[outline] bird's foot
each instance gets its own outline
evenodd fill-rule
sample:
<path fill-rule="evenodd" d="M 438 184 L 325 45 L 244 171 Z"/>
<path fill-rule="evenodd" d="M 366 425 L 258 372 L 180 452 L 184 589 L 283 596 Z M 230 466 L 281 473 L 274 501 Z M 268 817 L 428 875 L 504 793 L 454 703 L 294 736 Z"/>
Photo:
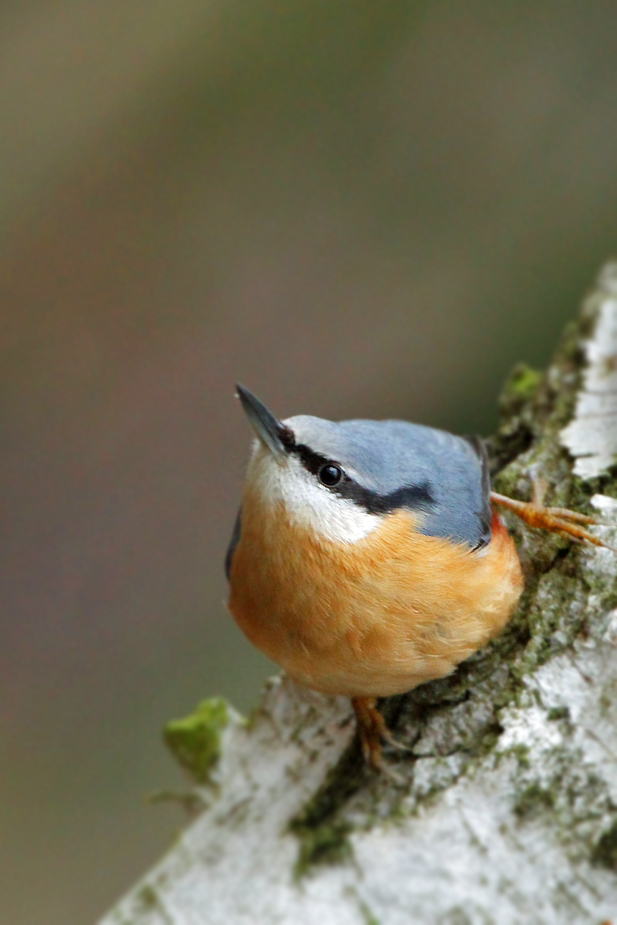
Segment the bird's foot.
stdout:
<path fill-rule="evenodd" d="M 533 500 L 529 502 L 522 502 L 494 492 L 490 492 L 490 500 L 493 504 L 504 507 L 512 512 L 530 527 L 542 529 L 565 536 L 577 542 L 587 542 L 597 546 L 607 548 L 617 553 L 617 549 L 594 535 L 582 525 L 599 525 L 598 521 L 593 517 L 559 507 L 544 507 L 543 500 L 547 485 L 543 480 L 533 480 Z"/>
<path fill-rule="evenodd" d="M 408 747 L 396 740 L 388 728 L 383 717 L 376 707 L 374 698 L 364 697 L 354 697 L 351 701 L 356 716 L 358 733 L 362 751 L 365 761 L 371 768 L 384 774 L 396 783 L 401 784 L 403 780 L 383 759 L 381 744 L 382 740 L 392 747 L 399 751 L 409 751 Z"/>

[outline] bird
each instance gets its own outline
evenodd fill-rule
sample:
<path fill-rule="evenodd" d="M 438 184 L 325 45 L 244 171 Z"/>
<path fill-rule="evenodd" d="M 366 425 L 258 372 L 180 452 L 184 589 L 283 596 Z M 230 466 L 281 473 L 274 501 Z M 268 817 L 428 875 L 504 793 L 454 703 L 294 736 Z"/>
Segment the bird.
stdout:
<path fill-rule="evenodd" d="M 561 508 L 545 508 L 539 498 L 525 503 L 491 491 L 487 452 L 481 438 L 458 436 L 435 428 L 399 420 L 347 420 L 335 422 L 304 414 L 279 420 L 246 387 L 237 384 L 237 396 L 255 434 L 240 506 L 224 564 L 230 588 L 228 610 L 247 638 L 296 682 L 324 694 L 350 697 L 363 755 L 370 768 L 388 772 L 382 753 L 382 742 L 401 749 L 377 707 L 377 699 L 404 693 L 425 682 L 445 677 L 502 630 L 516 608 L 525 584 L 517 549 L 496 508 L 503 505 L 530 524 L 605 546 L 584 527 L 595 519 Z"/>

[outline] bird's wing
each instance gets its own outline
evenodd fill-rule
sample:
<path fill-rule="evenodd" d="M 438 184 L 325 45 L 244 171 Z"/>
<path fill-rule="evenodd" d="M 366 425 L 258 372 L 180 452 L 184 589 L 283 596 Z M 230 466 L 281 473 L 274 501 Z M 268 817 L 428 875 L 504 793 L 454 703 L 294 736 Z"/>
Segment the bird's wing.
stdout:
<path fill-rule="evenodd" d="M 240 539 L 241 525 L 241 518 L 242 510 L 240 507 L 235 521 L 230 541 L 225 558 L 225 575 L 229 581 L 232 562 L 234 553 Z"/>

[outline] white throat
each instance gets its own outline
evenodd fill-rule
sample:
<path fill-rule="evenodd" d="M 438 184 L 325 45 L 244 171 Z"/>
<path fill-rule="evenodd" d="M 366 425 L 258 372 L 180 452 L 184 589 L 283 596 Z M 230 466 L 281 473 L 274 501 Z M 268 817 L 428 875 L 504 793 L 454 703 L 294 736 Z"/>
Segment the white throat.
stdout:
<path fill-rule="evenodd" d="M 380 524 L 381 516 L 370 514 L 352 501 L 339 496 L 317 482 L 315 477 L 305 470 L 297 456 L 289 455 L 279 462 L 257 439 L 254 443 L 247 474 L 247 482 L 266 505 L 282 504 L 287 512 L 290 522 L 307 530 L 318 536 L 336 543 L 355 543 L 366 536 Z"/>

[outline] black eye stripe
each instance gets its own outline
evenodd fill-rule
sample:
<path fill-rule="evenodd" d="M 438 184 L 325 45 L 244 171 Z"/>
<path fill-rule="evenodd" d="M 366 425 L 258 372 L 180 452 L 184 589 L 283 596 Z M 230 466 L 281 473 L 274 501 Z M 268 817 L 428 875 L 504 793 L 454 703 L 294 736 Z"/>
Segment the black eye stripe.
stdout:
<path fill-rule="evenodd" d="M 385 514 L 395 510 L 403 509 L 428 511 L 436 504 L 428 481 L 415 485 L 404 486 L 388 494 L 379 494 L 350 480 L 334 488 L 341 496 L 347 498 L 365 509 L 368 513 L 379 514 Z"/>
<path fill-rule="evenodd" d="M 290 452 L 299 457 L 302 464 L 308 471 L 318 477 L 320 471 L 326 466 L 332 466 L 341 470 L 343 476 L 338 483 L 328 487 L 340 496 L 352 501 L 370 513 L 385 513 L 402 508 L 417 510 L 428 510 L 436 504 L 430 480 L 426 480 L 421 483 L 403 486 L 388 494 L 381 494 L 358 484 L 345 474 L 344 468 L 338 463 L 314 451 L 302 444 L 297 444 L 291 448 Z"/>
<path fill-rule="evenodd" d="M 291 448 L 290 452 L 299 457 L 302 464 L 308 471 L 317 476 L 320 469 L 327 465 L 332 465 L 342 469 L 336 462 L 312 450 L 308 447 L 302 444 L 297 444 Z"/>

